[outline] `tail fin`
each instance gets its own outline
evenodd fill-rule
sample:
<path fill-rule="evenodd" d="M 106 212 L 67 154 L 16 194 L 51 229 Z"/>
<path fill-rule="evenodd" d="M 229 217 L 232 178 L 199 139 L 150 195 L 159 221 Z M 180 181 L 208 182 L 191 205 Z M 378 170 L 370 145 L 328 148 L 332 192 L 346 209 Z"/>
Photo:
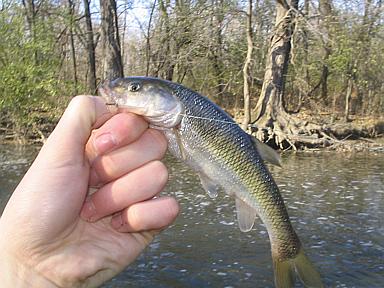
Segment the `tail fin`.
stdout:
<path fill-rule="evenodd" d="M 273 259 L 274 266 L 275 280 L 275 284 L 276 288 L 290 288 L 294 286 L 296 273 L 306 288 L 322 288 L 323 286 L 320 275 L 304 253 L 303 249 L 301 249 L 295 258 L 284 261 L 278 261 L 277 259 Z"/>

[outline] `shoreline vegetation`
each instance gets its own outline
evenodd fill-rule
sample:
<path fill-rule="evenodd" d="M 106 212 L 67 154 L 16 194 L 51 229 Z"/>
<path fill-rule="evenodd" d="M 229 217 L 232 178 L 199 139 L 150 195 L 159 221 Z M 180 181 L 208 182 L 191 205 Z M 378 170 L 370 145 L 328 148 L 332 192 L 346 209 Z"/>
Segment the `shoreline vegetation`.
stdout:
<path fill-rule="evenodd" d="M 321 139 L 323 144 L 319 145 L 317 141 L 310 145 L 310 139 L 298 147 L 288 147 L 284 150 L 313 151 L 330 151 L 355 152 L 384 152 L 384 117 L 351 117 L 347 123 L 343 119 L 337 120 L 332 119 L 331 115 L 327 113 L 320 114 L 314 117 L 304 112 L 294 115 L 303 122 L 311 125 L 315 125 L 324 132 L 319 134 L 314 133 L 311 139 Z M 35 113 L 35 121 L 20 127 L 10 121 L 6 116 L 0 117 L 0 143 L 6 144 L 25 145 L 35 144 L 42 145 L 45 141 L 56 125 L 60 117 L 60 113 L 54 116 L 47 111 L 42 111 Z M 243 117 L 234 117 L 235 121 L 241 126 Z M 248 132 L 255 137 L 256 133 L 251 132 L 253 128 L 251 126 Z M 333 120 L 333 124 L 329 119 Z"/>
<path fill-rule="evenodd" d="M 92 0 L 45 1 L 31 0 L 27 1 L 0 1 L 0 120 L 0 141 L 23 144 L 42 143 L 50 133 L 73 94 L 97 94 L 97 87 L 107 79 L 138 75 L 157 77 L 182 84 L 208 97 L 229 113 L 244 130 L 277 150 L 305 150 L 328 149 L 347 151 L 382 151 L 384 128 L 384 24 L 384 1 L 286 0 L 261 1 L 251 0 L 174 1 L 156 0 L 152 1 Z"/>

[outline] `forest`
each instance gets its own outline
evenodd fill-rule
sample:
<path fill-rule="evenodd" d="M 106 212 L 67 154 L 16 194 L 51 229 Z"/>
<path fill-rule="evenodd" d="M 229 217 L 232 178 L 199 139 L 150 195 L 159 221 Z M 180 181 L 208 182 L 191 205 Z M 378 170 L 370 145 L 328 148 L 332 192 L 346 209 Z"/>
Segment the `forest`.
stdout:
<path fill-rule="evenodd" d="M 291 148 L 328 146 L 348 138 L 375 137 L 384 133 L 384 68 L 384 27 L 383 6 L 381 0 L 196 0 L 134 0 L 122 1 L 30 0 L 14 1 L 0 1 L 0 139 L 5 141 L 28 142 L 44 142 L 71 98 L 78 94 L 97 94 L 97 87 L 107 79 L 133 75 L 154 76 L 181 83 L 212 99 L 238 121 L 242 127 L 262 140 L 282 149 Z"/>

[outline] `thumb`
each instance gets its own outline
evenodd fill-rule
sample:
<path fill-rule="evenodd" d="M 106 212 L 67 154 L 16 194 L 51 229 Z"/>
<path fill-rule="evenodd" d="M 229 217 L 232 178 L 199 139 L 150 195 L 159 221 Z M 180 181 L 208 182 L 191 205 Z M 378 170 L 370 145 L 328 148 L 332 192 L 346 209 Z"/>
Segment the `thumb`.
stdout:
<path fill-rule="evenodd" d="M 108 109 L 102 98 L 93 96 L 76 96 L 70 103 L 56 127 L 39 153 L 36 159 L 19 184 L 8 203 L 0 219 L 9 224 L 12 232 L 12 226 L 16 227 L 26 235 L 35 235 L 37 243 L 41 240 L 48 241 L 60 233 L 69 223 L 73 223 L 77 218 L 87 191 L 89 170 L 87 166 L 88 162 L 85 158 L 85 146 L 93 128 L 103 123 L 113 115 Z M 38 239 L 43 235 L 45 239 Z"/>
<path fill-rule="evenodd" d="M 114 113 L 110 111 L 102 98 L 95 96 L 77 96 L 72 99 L 56 127 L 49 137 L 42 150 L 44 150 L 44 159 L 55 166 L 54 162 L 61 166 L 69 164 L 73 164 L 85 161 L 85 146 L 91 134 L 92 129 L 96 128 L 112 117 Z"/>
<path fill-rule="evenodd" d="M 22 222 L 29 218 L 39 221 L 56 221 L 56 227 L 61 228 L 56 217 L 52 217 L 58 210 L 69 212 L 61 214 L 75 215 L 80 209 L 87 187 L 89 170 L 87 169 L 88 162 L 85 158 L 85 146 L 93 128 L 103 123 L 113 115 L 108 109 L 102 98 L 94 96 L 76 96 L 69 104 L 58 124 L 45 143 L 34 162 L 21 181 L 13 194 L 4 211 L 3 216 L 9 212 L 12 216 L 17 210 L 16 216 L 24 215 L 24 217 L 17 217 Z M 62 222 L 67 219 L 61 217 Z"/>

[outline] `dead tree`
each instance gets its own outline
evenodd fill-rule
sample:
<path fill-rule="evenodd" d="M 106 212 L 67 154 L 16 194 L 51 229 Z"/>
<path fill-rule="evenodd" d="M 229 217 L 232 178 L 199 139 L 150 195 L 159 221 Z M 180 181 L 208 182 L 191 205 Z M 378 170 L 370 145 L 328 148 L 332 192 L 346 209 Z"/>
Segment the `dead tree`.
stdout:
<path fill-rule="evenodd" d="M 294 29 L 293 24 L 293 20 L 296 16 L 298 5 L 298 0 L 292 0 L 288 1 L 282 0 L 277 0 L 276 11 L 276 19 L 274 33 L 271 39 L 269 50 L 267 58 L 263 85 L 260 97 L 256 106 L 252 113 L 252 119 L 256 127 L 256 137 L 265 142 L 272 140 L 274 145 L 283 148 L 293 147 L 294 149 L 302 144 L 309 145 L 319 145 L 327 143 L 317 135 L 312 133 L 319 130 L 320 128 L 311 124 L 304 123 L 287 113 L 284 107 L 284 90 L 285 78 L 288 68 L 291 46 L 291 37 Z"/>

